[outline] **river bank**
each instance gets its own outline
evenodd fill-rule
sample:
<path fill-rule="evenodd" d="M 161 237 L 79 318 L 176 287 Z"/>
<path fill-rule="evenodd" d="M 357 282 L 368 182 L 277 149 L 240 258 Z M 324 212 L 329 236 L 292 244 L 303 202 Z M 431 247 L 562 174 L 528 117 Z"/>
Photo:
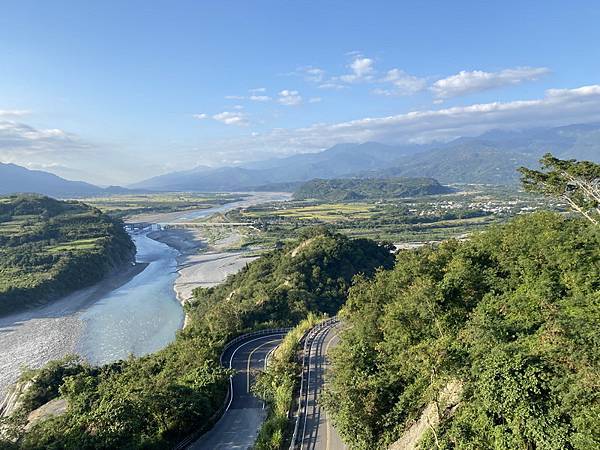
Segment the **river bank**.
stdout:
<path fill-rule="evenodd" d="M 177 268 L 178 276 L 174 283 L 174 289 L 178 300 L 183 306 L 192 296 L 193 290 L 198 287 L 212 287 L 222 282 L 230 275 L 236 273 L 256 258 L 255 254 L 247 251 L 231 250 L 237 247 L 243 236 L 236 232 L 230 232 L 217 241 L 209 243 L 209 239 L 203 231 L 198 229 L 181 229 L 177 228 L 150 232 L 148 237 L 176 248 L 181 253 L 177 258 Z M 187 324 L 187 318 L 183 326 Z"/>
<path fill-rule="evenodd" d="M 127 264 L 118 269 L 93 286 L 79 290 L 43 306 L 0 317 L 0 388 L 0 399 L 4 396 L 9 386 L 17 380 L 21 372 L 22 367 L 39 368 L 51 360 L 59 359 L 69 354 L 77 353 L 77 345 L 83 330 L 83 322 L 78 314 L 112 291 L 126 284 L 148 266 L 145 262 L 133 265 Z"/>

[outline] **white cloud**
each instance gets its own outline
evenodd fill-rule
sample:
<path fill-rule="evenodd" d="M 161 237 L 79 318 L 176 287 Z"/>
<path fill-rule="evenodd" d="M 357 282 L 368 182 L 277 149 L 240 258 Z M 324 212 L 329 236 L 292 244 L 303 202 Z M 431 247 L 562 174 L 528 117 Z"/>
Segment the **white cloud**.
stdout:
<path fill-rule="evenodd" d="M 248 155 L 256 155 L 254 159 L 280 155 L 318 151 L 340 142 L 354 142 L 377 141 L 387 143 L 399 143 L 445 141 L 464 136 L 475 136 L 493 129 L 519 129 L 542 126 L 558 126 L 576 123 L 600 122 L 600 84 L 572 89 L 558 89 L 548 90 L 544 96 L 538 99 L 487 103 L 448 108 L 420 110 L 384 117 L 368 117 L 346 122 L 327 124 L 316 124 L 308 127 L 293 129 L 275 129 L 254 137 L 231 139 L 212 144 L 212 148 L 217 147 L 225 154 L 234 154 L 236 158 L 248 158 Z"/>
<path fill-rule="evenodd" d="M 298 91 L 294 90 L 281 90 L 279 94 L 278 102 L 283 105 L 290 106 L 294 106 L 299 105 L 302 101 L 302 97 L 300 96 Z"/>
<path fill-rule="evenodd" d="M 321 89 L 326 89 L 339 90 L 344 89 L 347 87 L 345 85 L 332 81 L 328 81 L 324 83 L 323 83 L 318 86 Z"/>
<path fill-rule="evenodd" d="M 496 72 L 487 72 L 478 70 L 474 71 L 461 71 L 457 74 L 436 81 L 430 88 L 436 97 L 443 99 L 464 95 L 509 85 L 516 85 L 528 81 L 534 81 L 550 72 L 549 68 L 539 67 L 518 67 L 503 70 Z"/>
<path fill-rule="evenodd" d="M 0 110 L 0 119 L 19 118 L 25 116 L 31 113 L 27 110 Z"/>
<path fill-rule="evenodd" d="M 204 113 L 199 113 L 201 114 L 193 114 L 192 117 L 199 120 L 207 119 L 208 117 L 208 115 Z"/>
<path fill-rule="evenodd" d="M 305 66 L 303 67 L 299 67 L 293 74 L 302 76 L 305 80 L 311 82 L 315 83 L 319 83 L 323 81 L 325 77 L 326 71 L 320 68 L 312 66 Z"/>
<path fill-rule="evenodd" d="M 226 98 L 224 99 L 231 100 L 242 100 L 246 98 L 244 96 L 234 95 L 228 95 L 224 97 Z"/>
<path fill-rule="evenodd" d="M 409 74 L 399 69 L 392 69 L 387 72 L 385 77 L 380 81 L 384 83 L 390 83 L 392 87 L 388 89 L 377 88 L 372 91 L 377 94 L 389 96 L 396 95 L 411 95 L 424 90 L 427 85 L 427 80 L 424 78 L 420 78 Z"/>
<path fill-rule="evenodd" d="M 266 88 L 264 87 L 261 87 L 257 88 L 249 89 L 249 91 L 251 94 L 255 94 L 262 93 L 266 92 Z"/>
<path fill-rule="evenodd" d="M 271 100 L 271 98 L 270 96 L 262 95 L 251 95 L 249 98 L 249 100 L 259 102 L 267 102 Z"/>
<path fill-rule="evenodd" d="M 226 111 L 219 113 L 212 116 L 213 119 L 227 125 L 233 125 L 244 126 L 248 124 L 247 118 L 245 114 L 240 112 L 231 112 Z"/>
<path fill-rule="evenodd" d="M 371 80 L 374 72 L 374 62 L 372 59 L 358 55 L 353 58 L 353 61 L 348 66 L 351 70 L 350 74 L 339 76 L 340 80 L 349 83 L 353 83 L 361 81 L 366 81 Z"/>
<path fill-rule="evenodd" d="M 310 99 L 309 97 L 308 103 L 319 103 L 323 100 L 322 99 L 321 97 L 311 97 Z"/>

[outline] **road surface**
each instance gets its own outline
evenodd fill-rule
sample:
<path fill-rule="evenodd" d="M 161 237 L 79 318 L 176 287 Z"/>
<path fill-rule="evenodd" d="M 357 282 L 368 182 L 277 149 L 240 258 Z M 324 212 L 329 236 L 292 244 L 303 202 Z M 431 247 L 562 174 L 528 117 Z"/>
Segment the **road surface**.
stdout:
<path fill-rule="evenodd" d="M 252 395 L 250 389 L 254 381 L 256 372 L 264 368 L 267 356 L 282 340 L 284 333 L 278 333 L 257 337 L 250 337 L 229 348 L 224 354 L 222 359 L 227 367 L 235 369 L 236 373 L 231 380 L 231 386 L 233 394 L 224 414 L 214 427 L 188 448 L 196 450 L 215 450 L 236 449 L 245 450 L 251 447 L 254 443 L 261 425 L 266 416 L 266 410 L 262 401 Z"/>
<path fill-rule="evenodd" d="M 307 368 L 305 370 L 305 377 L 303 407 L 301 411 L 296 448 L 304 450 L 342 450 L 347 448 L 341 440 L 325 411 L 319 404 L 319 396 L 324 386 L 324 375 L 329 365 L 326 355 L 329 349 L 336 345 L 339 339 L 338 334 L 338 329 L 335 324 L 317 332 L 313 339 L 309 342 L 308 353 L 306 357 Z"/>

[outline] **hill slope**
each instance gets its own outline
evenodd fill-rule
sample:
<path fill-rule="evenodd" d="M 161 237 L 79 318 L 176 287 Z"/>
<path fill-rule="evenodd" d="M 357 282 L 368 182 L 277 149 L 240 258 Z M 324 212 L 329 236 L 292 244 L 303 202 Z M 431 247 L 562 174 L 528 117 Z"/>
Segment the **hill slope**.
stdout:
<path fill-rule="evenodd" d="M 452 191 L 448 188 L 441 185 L 437 180 L 430 178 L 415 178 L 359 179 L 348 179 L 312 180 L 303 184 L 295 191 L 294 196 L 296 200 L 316 199 L 330 201 L 339 201 L 386 198 L 387 199 L 403 197 L 411 197 L 447 193 Z"/>
<path fill-rule="evenodd" d="M 448 241 L 440 246 L 399 253 L 393 270 L 379 273 L 374 281 L 355 283 L 342 313 L 346 327 L 335 356 L 326 406 L 342 435 L 357 449 L 380 449 L 415 430 L 413 425 L 427 421 L 420 448 L 592 449 L 600 447 L 597 375 L 600 368 L 599 306 L 600 298 L 600 229 L 580 219 L 569 219 L 558 214 L 539 213 L 523 216 L 506 225 L 494 227 L 464 242 Z M 432 408 L 437 412 L 430 423 L 425 418 Z"/>
<path fill-rule="evenodd" d="M 108 217 L 96 209 L 77 202 L 63 202 L 46 197 L 29 195 L 0 197 L 0 288 L 0 314 L 57 297 L 98 281 L 112 269 L 133 260 L 136 248 L 120 223 Z"/>

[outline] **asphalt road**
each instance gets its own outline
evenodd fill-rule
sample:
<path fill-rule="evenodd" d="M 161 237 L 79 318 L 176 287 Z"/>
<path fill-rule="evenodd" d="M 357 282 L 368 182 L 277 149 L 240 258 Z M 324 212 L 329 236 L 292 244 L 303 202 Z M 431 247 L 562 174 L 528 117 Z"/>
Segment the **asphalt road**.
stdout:
<path fill-rule="evenodd" d="M 305 396 L 299 424 L 297 447 L 303 450 L 342 450 L 347 448 L 343 443 L 329 419 L 326 412 L 319 404 L 319 397 L 324 385 L 324 375 L 329 365 L 327 354 L 328 350 L 337 344 L 338 338 L 336 325 L 324 328 L 316 334 L 310 345 L 306 361 L 308 365 L 305 381 Z"/>
<path fill-rule="evenodd" d="M 266 410 L 262 401 L 252 395 L 250 390 L 255 378 L 256 371 L 264 368 L 267 356 L 281 341 L 285 334 L 279 333 L 249 338 L 228 349 L 223 356 L 226 366 L 235 369 L 236 373 L 231 380 L 233 394 L 226 410 L 222 417 L 212 429 L 189 447 L 196 450 L 216 450 L 235 449 L 246 450 L 253 445 L 260 427 L 266 416 Z"/>

